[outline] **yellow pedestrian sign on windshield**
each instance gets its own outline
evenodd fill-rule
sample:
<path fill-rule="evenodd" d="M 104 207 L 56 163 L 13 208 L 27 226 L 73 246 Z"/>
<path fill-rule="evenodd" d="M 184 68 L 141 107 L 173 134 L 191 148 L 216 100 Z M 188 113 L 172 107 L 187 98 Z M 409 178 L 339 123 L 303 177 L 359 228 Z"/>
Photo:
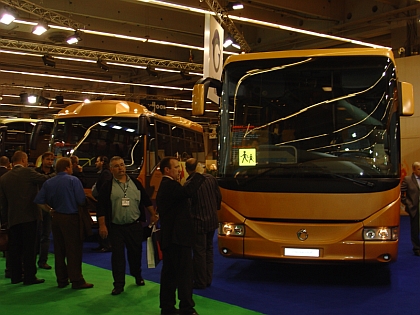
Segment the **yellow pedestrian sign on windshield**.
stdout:
<path fill-rule="evenodd" d="M 254 148 L 247 148 L 245 149 L 239 149 L 239 166 L 255 166 L 256 164 L 256 149 Z"/>

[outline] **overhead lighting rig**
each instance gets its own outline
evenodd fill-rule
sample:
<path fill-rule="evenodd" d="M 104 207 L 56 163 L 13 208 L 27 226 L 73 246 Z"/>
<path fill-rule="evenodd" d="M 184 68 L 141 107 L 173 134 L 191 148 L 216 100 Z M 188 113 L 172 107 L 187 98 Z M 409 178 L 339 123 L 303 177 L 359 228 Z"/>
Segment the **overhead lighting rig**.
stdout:
<path fill-rule="evenodd" d="M 4 24 L 8 25 L 14 21 L 16 17 L 16 15 L 11 8 L 4 8 L 0 10 L 0 22 Z"/>
<path fill-rule="evenodd" d="M 65 104 L 64 101 L 64 97 L 62 95 L 58 95 L 55 97 L 56 103 L 57 105 L 61 105 Z"/>
<path fill-rule="evenodd" d="M 98 57 L 97 63 L 98 67 L 104 70 L 105 71 L 109 71 L 109 67 L 106 62 L 99 58 Z"/>
<path fill-rule="evenodd" d="M 55 67 L 56 63 L 54 57 L 53 57 L 49 55 L 46 55 L 42 56 L 42 58 L 44 65 L 52 67 Z"/>
<path fill-rule="evenodd" d="M 66 42 L 70 45 L 77 44 L 80 40 L 81 42 L 81 38 L 78 32 L 76 30 L 75 33 L 66 39 Z"/>
<path fill-rule="evenodd" d="M 33 28 L 32 33 L 39 36 L 45 33 L 49 28 L 49 27 L 46 22 L 42 21 L 41 21 Z"/>
<path fill-rule="evenodd" d="M 227 11 L 236 10 L 240 10 L 244 8 L 243 4 L 240 2 L 228 2 L 227 7 L 226 5 L 226 9 Z"/>
<path fill-rule="evenodd" d="M 150 67 L 147 67 L 146 70 L 150 77 L 151 76 L 156 77 L 158 76 L 158 72 L 154 69 Z"/>
<path fill-rule="evenodd" d="M 188 80 L 192 80 L 190 79 L 194 76 L 187 71 L 181 71 L 180 74 L 183 79 Z"/>

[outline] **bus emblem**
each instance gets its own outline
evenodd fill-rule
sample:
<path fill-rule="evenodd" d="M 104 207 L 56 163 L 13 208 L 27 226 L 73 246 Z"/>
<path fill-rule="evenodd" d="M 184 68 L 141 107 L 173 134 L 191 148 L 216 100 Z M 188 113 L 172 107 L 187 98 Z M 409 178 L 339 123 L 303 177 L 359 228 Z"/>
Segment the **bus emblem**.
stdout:
<path fill-rule="evenodd" d="M 304 241 L 308 238 L 308 234 L 306 230 L 307 229 L 301 229 L 297 232 L 297 236 L 299 240 Z"/>

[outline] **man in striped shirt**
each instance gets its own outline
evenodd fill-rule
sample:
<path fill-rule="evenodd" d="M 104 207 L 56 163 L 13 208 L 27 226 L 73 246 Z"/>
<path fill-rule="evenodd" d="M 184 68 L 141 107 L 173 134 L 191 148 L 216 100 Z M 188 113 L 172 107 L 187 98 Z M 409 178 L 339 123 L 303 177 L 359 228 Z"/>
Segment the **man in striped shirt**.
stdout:
<path fill-rule="evenodd" d="M 205 180 L 198 190 L 191 198 L 191 215 L 194 227 L 193 261 L 194 279 L 194 289 L 204 289 L 211 285 L 213 273 L 213 241 L 214 233 L 218 225 L 217 210 L 220 209 L 221 201 L 221 193 L 216 178 L 209 174 L 204 173 Z M 195 158 L 191 158 L 186 161 L 186 169 L 190 176 L 187 178 L 187 182 L 196 171 L 198 162 Z"/>

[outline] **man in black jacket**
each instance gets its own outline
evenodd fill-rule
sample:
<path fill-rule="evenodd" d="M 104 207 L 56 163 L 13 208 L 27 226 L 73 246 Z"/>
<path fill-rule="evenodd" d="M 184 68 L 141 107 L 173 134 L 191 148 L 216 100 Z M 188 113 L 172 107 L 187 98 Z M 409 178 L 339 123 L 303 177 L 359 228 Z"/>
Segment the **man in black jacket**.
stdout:
<path fill-rule="evenodd" d="M 191 217 L 189 211 L 189 198 L 197 191 L 205 179 L 201 174 L 197 173 L 193 175 L 190 181 L 183 186 L 178 182 L 180 174 L 180 166 L 178 160 L 173 157 L 164 157 L 160 163 L 160 170 L 163 175 L 156 198 L 158 212 L 160 217 L 161 229 L 161 246 L 163 255 L 161 275 L 160 302 L 161 314 L 183 314 L 194 315 L 198 314 L 194 308 L 195 304 L 192 297 L 193 286 L 192 247 L 193 227 Z M 175 308 L 176 300 L 176 291 L 178 288 L 179 310 Z"/>
<path fill-rule="evenodd" d="M 43 283 L 45 279 L 38 279 L 36 276 L 36 249 L 35 251 L 37 228 L 37 222 L 41 216 L 41 211 L 33 201 L 38 191 L 38 186 L 54 175 L 45 175 L 37 173 L 33 168 L 28 168 L 28 157 L 26 153 L 22 151 L 16 151 L 12 158 L 13 169 L 9 171 L 1 177 L 0 182 L 1 191 L 0 196 L 1 208 L 3 213 L 2 216 L 7 222 L 9 230 L 9 253 L 10 265 L 12 269 L 11 276 L 11 283 L 16 284 L 22 282 L 27 285 Z"/>
<path fill-rule="evenodd" d="M 414 162 L 412 166 L 413 173 L 410 175 L 404 178 L 401 184 L 401 200 L 405 207 L 405 211 L 409 214 L 410 218 L 411 238 L 413 249 L 414 255 L 420 256 L 420 239 L 419 235 L 420 231 L 419 224 L 419 213 L 420 183 L 420 162 Z"/>
<path fill-rule="evenodd" d="M 211 285 L 213 276 L 213 267 L 214 263 L 213 254 L 213 239 L 215 231 L 218 226 L 218 220 L 217 211 L 221 206 L 221 193 L 216 178 L 209 174 L 204 173 L 205 181 L 191 199 L 191 215 L 194 227 L 193 258 L 194 282 L 194 289 L 204 289 Z M 187 182 L 195 175 L 198 162 L 196 158 L 191 158 L 186 161 L 186 169 L 189 175 Z"/>
<path fill-rule="evenodd" d="M 42 211 L 42 219 L 39 223 L 38 230 L 38 237 L 39 237 L 37 246 L 39 245 L 38 267 L 42 269 L 46 269 L 48 270 L 52 268 L 49 264 L 47 264 L 49 248 L 50 246 L 51 222 L 51 216 L 48 212 Z M 40 166 L 34 169 L 39 173 L 48 175 L 55 172 L 53 165 L 55 158 L 54 153 L 50 151 L 42 153 L 42 161 Z M 42 186 L 40 184 L 40 189 Z"/>
<path fill-rule="evenodd" d="M 110 159 L 110 169 L 113 175 L 112 179 L 103 184 L 99 192 L 97 207 L 97 212 L 99 227 L 99 233 L 100 237 L 105 238 L 109 237 L 112 254 L 111 258 L 112 272 L 114 280 L 114 288 L 111 293 L 113 295 L 119 295 L 124 291 L 125 281 L 125 268 L 126 264 L 125 255 L 125 246 L 127 249 L 127 257 L 130 268 L 130 274 L 135 277 L 136 284 L 140 286 L 146 285 L 143 279 L 141 273 L 142 243 L 143 237 L 142 217 L 145 217 L 143 208 L 147 208 L 151 215 L 151 222 L 156 223 L 158 219 L 157 215 L 147 194 L 140 182 L 135 179 L 129 177 L 126 173 L 126 169 L 123 158 L 116 156 Z"/>

